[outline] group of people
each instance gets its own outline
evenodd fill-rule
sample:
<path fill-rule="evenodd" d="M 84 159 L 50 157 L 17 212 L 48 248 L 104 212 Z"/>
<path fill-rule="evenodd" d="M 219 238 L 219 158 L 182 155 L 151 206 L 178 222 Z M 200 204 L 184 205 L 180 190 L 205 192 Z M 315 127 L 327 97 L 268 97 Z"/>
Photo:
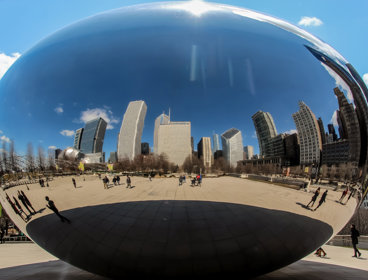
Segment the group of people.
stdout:
<path fill-rule="evenodd" d="M 114 185 L 120 185 L 120 177 L 121 176 L 117 175 L 113 177 L 112 181 Z M 108 185 L 110 181 L 106 175 L 102 180 L 104 185 L 104 188 L 107 189 L 108 189 Z M 129 175 L 127 175 L 126 184 L 127 184 L 126 188 L 132 188 L 131 183 L 131 179 Z"/>
<path fill-rule="evenodd" d="M 39 179 L 39 183 L 41 187 L 45 187 L 45 180 L 41 178 Z M 49 187 L 48 181 L 46 181 L 46 186 Z"/>
<path fill-rule="evenodd" d="M 31 216 L 36 214 L 36 212 L 31 203 L 25 194 L 22 190 L 18 190 L 18 194 L 17 198 L 13 196 L 13 201 L 6 193 L 6 198 L 9 203 L 13 209 L 15 213 L 21 217 L 23 221 L 27 222 L 30 220 Z M 28 213 L 24 210 L 23 209 L 24 206 L 27 209 Z M 22 208 L 21 204 L 22 202 L 23 206 Z"/>
<path fill-rule="evenodd" d="M 202 179 L 202 175 L 200 174 L 199 174 L 191 180 L 191 186 L 201 186 Z"/>
<path fill-rule="evenodd" d="M 180 186 L 184 183 L 186 182 L 186 176 L 184 175 L 180 175 L 179 178 L 179 186 Z"/>
<path fill-rule="evenodd" d="M 315 192 L 311 200 L 307 205 L 306 207 L 309 208 L 309 205 L 312 203 L 311 207 L 313 207 L 321 191 L 319 186 Z M 326 203 L 326 199 L 328 191 L 329 190 L 325 190 L 325 191 L 322 195 L 319 201 L 319 202 L 318 206 L 314 209 L 310 209 L 313 211 L 316 211 L 325 201 Z"/>
<path fill-rule="evenodd" d="M 351 188 L 347 187 L 346 187 L 341 196 L 338 202 L 340 202 L 340 203 L 345 205 L 350 199 L 354 194 L 356 191 L 357 190 L 354 188 L 349 189 Z M 350 189 L 350 193 L 346 201 L 343 204 L 343 200 L 346 196 L 349 191 Z"/>

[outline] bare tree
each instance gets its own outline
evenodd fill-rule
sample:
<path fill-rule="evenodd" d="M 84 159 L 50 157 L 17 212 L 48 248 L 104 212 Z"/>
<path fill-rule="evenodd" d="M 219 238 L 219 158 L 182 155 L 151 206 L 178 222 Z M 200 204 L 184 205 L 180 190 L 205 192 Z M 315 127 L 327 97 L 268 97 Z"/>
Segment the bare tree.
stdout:
<path fill-rule="evenodd" d="M 37 167 L 42 171 L 44 171 L 46 166 L 46 161 L 44 149 L 40 146 L 39 145 L 38 150 L 37 163 Z"/>
<path fill-rule="evenodd" d="M 48 149 L 48 153 L 47 166 L 49 170 L 54 170 L 56 169 L 55 164 L 55 151 L 52 149 Z"/>
<path fill-rule="evenodd" d="M 2 141 L 2 162 L 3 170 L 6 174 L 7 173 L 10 171 L 8 157 L 7 145 L 5 141 Z"/>
<path fill-rule="evenodd" d="M 27 147 L 26 162 L 26 167 L 27 171 L 32 172 L 35 170 L 35 163 L 33 147 L 32 143 L 28 143 Z"/>

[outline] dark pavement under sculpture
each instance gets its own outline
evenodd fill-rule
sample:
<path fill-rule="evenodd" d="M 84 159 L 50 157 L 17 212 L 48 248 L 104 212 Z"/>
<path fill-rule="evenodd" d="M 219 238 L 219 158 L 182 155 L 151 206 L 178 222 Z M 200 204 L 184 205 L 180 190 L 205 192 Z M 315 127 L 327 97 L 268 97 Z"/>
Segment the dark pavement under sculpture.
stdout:
<path fill-rule="evenodd" d="M 154 201 L 141 201 L 110 204 L 77 208 L 60 212 L 71 220 L 72 224 L 62 223 L 54 213 L 31 221 L 27 226 L 27 232 L 39 245 L 61 259 L 71 264 L 95 273 L 115 278 L 127 276 L 142 277 L 188 277 L 205 275 L 235 276 L 239 274 L 251 277 L 269 272 L 294 262 L 312 252 L 310 248 L 315 248 L 326 242 L 333 232 L 332 228 L 327 224 L 311 218 L 287 212 L 237 204 L 203 201 L 182 201 L 158 200 Z"/>

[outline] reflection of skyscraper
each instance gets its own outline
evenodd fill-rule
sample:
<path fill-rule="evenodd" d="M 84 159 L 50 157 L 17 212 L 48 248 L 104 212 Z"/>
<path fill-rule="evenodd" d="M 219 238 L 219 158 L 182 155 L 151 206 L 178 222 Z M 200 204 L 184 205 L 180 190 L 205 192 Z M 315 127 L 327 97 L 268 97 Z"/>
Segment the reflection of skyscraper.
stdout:
<path fill-rule="evenodd" d="M 297 135 L 299 139 L 300 147 L 300 164 L 302 165 L 316 163 L 320 163 L 320 153 L 322 148 L 322 144 L 320 132 L 317 120 L 315 116 L 311 110 L 304 102 L 300 101 L 299 104 L 300 110 L 292 115 L 298 132 Z"/>
<path fill-rule="evenodd" d="M 197 146 L 198 156 L 200 159 L 201 160 L 202 160 L 205 167 L 208 168 L 212 166 L 212 157 L 211 142 L 211 138 L 209 137 L 202 137 L 200 141 Z"/>
<path fill-rule="evenodd" d="M 107 123 L 104 119 L 100 118 L 95 119 L 87 122 L 85 125 L 82 138 L 80 147 L 80 151 L 85 154 L 100 153 L 102 153 L 102 150 L 105 133 L 107 125 Z"/>
<path fill-rule="evenodd" d="M 167 156 L 169 161 L 175 163 L 173 164 L 182 165 L 185 159 L 192 154 L 191 141 L 191 122 L 171 122 L 169 116 L 162 114 L 155 121 L 155 133 L 154 131 L 155 146 L 154 151 L 156 155 L 164 154 Z"/>
<path fill-rule="evenodd" d="M 237 162 L 243 160 L 243 147 L 241 131 L 235 128 L 231 128 L 223 133 L 221 136 L 222 141 L 222 145 L 223 155 L 227 161 L 231 166 L 236 166 Z"/>
<path fill-rule="evenodd" d="M 214 133 L 213 136 L 213 153 L 214 153 L 218 150 L 220 150 L 220 139 L 219 135 Z"/>
<path fill-rule="evenodd" d="M 254 154 L 254 147 L 249 145 L 244 147 L 244 152 L 245 154 L 244 159 L 249 160 L 247 159 L 252 159 L 252 158 Z"/>
<path fill-rule="evenodd" d="M 360 132 L 358 119 L 353 105 L 349 104 L 343 92 L 342 92 L 337 88 L 335 88 L 334 91 L 338 99 L 339 108 L 338 113 L 338 117 L 340 125 L 340 138 L 347 139 L 349 142 L 349 156 L 351 161 L 359 162 L 360 150 Z"/>
<path fill-rule="evenodd" d="M 328 124 L 328 127 L 329 135 L 331 135 L 332 139 L 332 141 L 336 141 L 337 140 L 337 136 L 336 131 L 333 125 L 334 124 Z"/>
<path fill-rule="evenodd" d="M 143 143 L 141 143 L 141 154 L 146 155 L 148 155 L 150 152 L 149 143 L 145 142 Z"/>
<path fill-rule="evenodd" d="M 154 148 L 153 152 L 158 155 L 158 146 L 157 148 L 158 142 L 158 130 L 160 125 L 167 124 L 170 122 L 170 117 L 164 113 L 162 114 L 156 118 L 155 122 L 154 133 Z"/>
<path fill-rule="evenodd" d="M 81 129 L 77 129 L 75 134 L 74 141 L 74 148 L 78 149 L 79 151 L 81 146 L 81 141 L 83 133 L 84 128 L 79 128 Z"/>
<path fill-rule="evenodd" d="M 326 143 L 326 135 L 323 122 L 321 118 L 318 118 L 317 122 L 318 122 L 319 129 L 320 131 L 322 144 Z"/>
<path fill-rule="evenodd" d="M 270 149 L 269 144 L 270 140 L 277 135 L 277 133 L 275 125 L 272 117 L 270 113 L 261 111 L 257 111 L 252 117 L 256 131 L 259 145 L 260 153 L 263 156 L 271 156 L 272 152 Z"/>
<path fill-rule="evenodd" d="M 118 139 L 118 145 L 117 149 L 118 159 L 129 158 L 131 161 L 137 155 L 141 154 L 141 138 L 143 130 L 145 115 L 146 115 L 147 107 L 144 101 L 134 101 L 130 102 L 124 115 Z"/>

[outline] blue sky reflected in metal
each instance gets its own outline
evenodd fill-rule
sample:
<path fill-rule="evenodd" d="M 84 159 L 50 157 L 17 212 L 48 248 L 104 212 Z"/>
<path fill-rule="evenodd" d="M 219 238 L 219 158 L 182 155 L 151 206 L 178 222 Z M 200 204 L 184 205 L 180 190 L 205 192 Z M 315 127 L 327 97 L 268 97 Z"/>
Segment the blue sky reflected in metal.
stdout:
<path fill-rule="evenodd" d="M 73 144 L 73 137 L 67 136 L 68 132 L 84 126 L 84 117 L 89 114 L 105 114 L 109 123 L 105 138 L 104 151 L 108 154 L 116 149 L 117 138 L 123 115 L 129 102 L 135 100 L 144 100 L 148 106 L 142 140 L 153 146 L 153 133 L 154 119 L 161 113 L 170 109 L 172 121 L 191 121 L 195 146 L 202 136 L 211 136 L 213 131 L 220 134 L 234 126 L 242 131 L 244 145 L 253 145 L 258 152 L 258 145 L 251 117 L 258 109 L 272 114 L 278 133 L 294 130 L 295 126 L 291 115 L 298 110 L 298 101 L 303 100 L 318 117 L 322 118 L 326 128 L 338 106 L 332 89 L 340 83 L 311 53 L 304 45 L 326 52 L 335 61 L 342 59 L 337 52 L 316 38 L 284 22 L 242 9 L 219 5 L 205 4 L 211 9 L 196 15 L 184 7 L 171 4 L 152 5 L 117 9 L 80 21 L 57 32 L 39 43 L 17 61 L 0 82 L 0 90 L 3 101 L 0 108 L 1 129 L 14 139 L 18 147 L 25 147 L 27 142 L 43 142 L 45 146 L 55 146 L 62 149 Z"/>

